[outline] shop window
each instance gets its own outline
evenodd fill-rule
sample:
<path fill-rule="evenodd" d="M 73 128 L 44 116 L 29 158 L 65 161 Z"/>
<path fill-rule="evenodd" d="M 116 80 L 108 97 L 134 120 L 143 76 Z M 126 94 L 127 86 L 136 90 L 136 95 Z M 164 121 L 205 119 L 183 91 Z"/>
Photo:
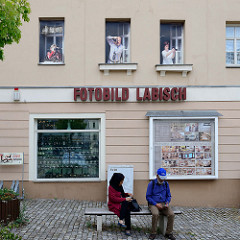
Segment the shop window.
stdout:
<path fill-rule="evenodd" d="M 163 64 L 183 64 L 183 23 L 161 23 L 160 28 L 160 63 Z"/>
<path fill-rule="evenodd" d="M 240 66 L 240 25 L 230 25 L 230 24 L 226 26 L 226 65 Z"/>
<path fill-rule="evenodd" d="M 36 142 L 29 148 L 35 149 L 31 159 L 30 164 L 30 179 L 37 181 L 67 181 L 96 180 L 103 179 L 104 165 L 102 160 L 103 146 L 103 135 L 102 131 L 104 123 L 101 118 L 46 118 L 35 116 L 37 117 L 32 116 L 32 122 L 36 130 L 31 142 Z"/>
<path fill-rule="evenodd" d="M 168 179 L 206 179 L 217 178 L 218 175 L 217 170 L 217 118 L 168 118 L 150 117 L 150 178 L 155 178 L 156 170 L 161 167 L 167 170 Z"/>
<path fill-rule="evenodd" d="M 125 21 L 117 22 L 119 21 L 111 22 L 107 21 L 106 24 L 106 63 L 116 64 L 119 63 L 129 63 L 130 61 L 130 23 L 129 21 Z"/>
<path fill-rule="evenodd" d="M 61 63 L 60 64 L 64 62 L 64 21 L 62 20 L 41 20 L 40 23 L 40 37 L 39 58 L 39 63 L 57 64 Z"/>

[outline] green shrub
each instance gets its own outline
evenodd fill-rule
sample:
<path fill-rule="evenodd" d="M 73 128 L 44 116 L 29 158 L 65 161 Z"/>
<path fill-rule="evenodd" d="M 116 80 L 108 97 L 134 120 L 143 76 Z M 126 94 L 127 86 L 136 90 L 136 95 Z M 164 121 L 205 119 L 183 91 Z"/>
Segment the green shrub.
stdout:
<path fill-rule="evenodd" d="M 18 195 L 17 193 L 10 189 L 4 188 L 5 189 L 0 189 L 0 201 L 5 201 L 9 200 L 16 199 L 16 198 Z"/>
<path fill-rule="evenodd" d="M 19 236 L 14 234 L 14 233 L 11 232 L 9 227 L 7 226 L 5 227 L 0 227 L 0 240 L 22 240 L 22 237 Z"/>

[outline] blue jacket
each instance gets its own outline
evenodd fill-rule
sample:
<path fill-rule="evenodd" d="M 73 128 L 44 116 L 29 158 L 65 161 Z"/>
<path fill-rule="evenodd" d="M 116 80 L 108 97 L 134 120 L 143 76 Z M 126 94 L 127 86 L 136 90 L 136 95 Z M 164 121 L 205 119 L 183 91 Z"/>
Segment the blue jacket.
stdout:
<path fill-rule="evenodd" d="M 163 184 L 158 184 L 157 179 L 154 179 L 156 180 L 151 181 L 148 185 L 147 191 L 146 194 L 146 199 L 150 205 L 155 205 L 158 203 L 162 203 L 162 202 L 166 203 L 170 203 L 171 199 L 171 195 L 169 186 L 168 182 L 166 182 L 164 180 Z M 153 187 L 153 182 L 154 181 L 154 185 Z M 168 184 L 164 184 L 166 183 Z M 165 186 L 167 185 L 167 187 Z"/>

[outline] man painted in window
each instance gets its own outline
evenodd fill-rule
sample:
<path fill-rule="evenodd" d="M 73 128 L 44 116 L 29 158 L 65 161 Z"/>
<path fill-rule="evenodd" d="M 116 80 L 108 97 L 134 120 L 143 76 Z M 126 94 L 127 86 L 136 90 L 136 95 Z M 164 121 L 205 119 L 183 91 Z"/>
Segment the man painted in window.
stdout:
<path fill-rule="evenodd" d="M 173 64 L 173 59 L 175 58 L 175 54 L 176 52 L 175 48 L 172 48 L 172 50 L 169 50 L 169 42 L 164 42 L 164 50 L 162 52 L 163 61 L 162 64 Z"/>
<path fill-rule="evenodd" d="M 110 47 L 110 50 L 108 59 L 108 63 L 121 63 L 122 61 L 122 55 L 124 48 L 125 47 L 121 44 L 121 40 L 122 40 L 120 36 L 108 36 L 107 39 L 107 41 Z"/>

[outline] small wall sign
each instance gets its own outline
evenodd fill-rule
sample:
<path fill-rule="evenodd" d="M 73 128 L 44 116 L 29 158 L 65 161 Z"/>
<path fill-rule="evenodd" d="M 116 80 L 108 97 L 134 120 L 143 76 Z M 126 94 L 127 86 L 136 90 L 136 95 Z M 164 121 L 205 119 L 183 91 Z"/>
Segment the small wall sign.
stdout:
<path fill-rule="evenodd" d="M 0 165 L 19 165 L 23 164 L 23 153 L 0 153 Z"/>

